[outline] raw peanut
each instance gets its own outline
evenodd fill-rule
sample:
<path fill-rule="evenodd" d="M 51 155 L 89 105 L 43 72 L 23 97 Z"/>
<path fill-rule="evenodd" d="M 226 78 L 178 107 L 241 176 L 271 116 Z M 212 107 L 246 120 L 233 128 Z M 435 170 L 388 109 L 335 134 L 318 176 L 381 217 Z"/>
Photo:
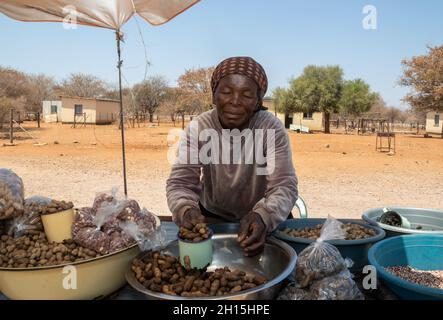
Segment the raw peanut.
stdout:
<path fill-rule="evenodd" d="M 229 281 L 227 285 L 227 287 L 232 288 L 236 287 L 237 286 L 241 286 L 242 284 L 242 280 L 239 280 L 235 281 Z"/>
<path fill-rule="evenodd" d="M 185 273 L 181 265 L 179 266 L 178 266 L 176 270 L 180 277 L 184 277 L 185 275 Z"/>
<path fill-rule="evenodd" d="M 154 269 L 154 277 L 157 278 L 161 278 L 162 274 L 160 269 L 157 267 L 155 268 Z"/>
<path fill-rule="evenodd" d="M 262 276 L 255 276 L 253 282 L 254 283 L 257 285 L 261 285 L 265 283 L 266 283 L 266 278 Z"/>
<path fill-rule="evenodd" d="M 150 290 L 158 292 L 162 292 L 162 287 L 158 284 L 152 283 L 150 287 L 149 288 Z"/>
<path fill-rule="evenodd" d="M 173 275 L 169 280 L 170 283 L 176 283 L 179 279 L 180 277 L 177 273 Z"/>
<path fill-rule="evenodd" d="M 213 281 L 210 288 L 210 293 L 211 295 L 215 295 L 219 289 L 220 287 L 220 280 L 217 279 Z"/>
<path fill-rule="evenodd" d="M 242 289 L 245 290 L 251 289 L 257 286 L 253 283 L 250 283 L 248 282 L 243 284 Z"/>
<path fill-rule="evenodd" d="M 172 291 L 169 285 L 163 285 L 162 290 L 163 293 L 175 296 L 176 295 L 178 295 L 173 291 Z"/>
<path fill-rule="evenodd" d="M 241 291 L 242 289 L 241 285 L 239 285 L 235 286 L 234 288 L 232 288 L 230 292 L 233 293 Z"/>
<path fill-rule="evenodd" d="M 182 292 L 181 295 L 183 297 L 202 297 L 206 295 L 200 291 L 195 291 L 197 292 Z"/>
<path fill-rule="evenodd" d="M 240 280 L 240 276 L 233 273 L 229 273 L 225 276 L 228 281 L 236 281 Z"/>
<path fill-rule="evenodd" d="M 191 268 L 191 264 L 190 257 L 186 255 L 183 259 L 184 261 L 185 268 L 188 272 Z"/>
<path fill-rule="evenodd" d="M 195 277 L 193 276 L 189 276 L 186 281 L 184 285 L 184 291 L 188 291 L 192 288 L 194 280 L 195 280 Z"/>

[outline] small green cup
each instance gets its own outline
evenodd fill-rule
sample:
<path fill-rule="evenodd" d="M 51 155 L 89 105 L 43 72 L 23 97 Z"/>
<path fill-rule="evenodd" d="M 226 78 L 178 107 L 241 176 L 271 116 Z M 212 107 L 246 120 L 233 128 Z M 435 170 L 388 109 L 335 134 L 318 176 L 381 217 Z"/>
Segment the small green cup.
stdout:
<path fill-rule="evenodd" d="M 201 269 L 211 264 L 213 255 L 213 244 L 212 237 L 213 233 L 211 229 L 209 238 L 197 243 L 183 239 L 178 236 L 179 249 L 180 259 L 181 264 L 185 267 L 184 258 L 189 255 L 190 260 L 191 268 Z"/>

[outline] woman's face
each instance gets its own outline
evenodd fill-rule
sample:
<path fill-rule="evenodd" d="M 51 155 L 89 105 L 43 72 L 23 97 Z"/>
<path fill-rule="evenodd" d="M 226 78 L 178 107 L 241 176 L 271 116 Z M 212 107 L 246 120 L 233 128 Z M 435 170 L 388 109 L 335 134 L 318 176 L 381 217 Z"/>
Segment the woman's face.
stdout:
<path fill-rule="evenodd" d="M 213 102 L 216 106 L 219 118 L 223 128 L 230 129 L 237 129 L 242 130 L 248 127 L 249 122 L 254 112 L 258 107 L 259 98 L 258 93 L 258 86 L 254 81 L 245 76 L 237 74 L 232 74 L 221 79 L 213 96 Z"/>

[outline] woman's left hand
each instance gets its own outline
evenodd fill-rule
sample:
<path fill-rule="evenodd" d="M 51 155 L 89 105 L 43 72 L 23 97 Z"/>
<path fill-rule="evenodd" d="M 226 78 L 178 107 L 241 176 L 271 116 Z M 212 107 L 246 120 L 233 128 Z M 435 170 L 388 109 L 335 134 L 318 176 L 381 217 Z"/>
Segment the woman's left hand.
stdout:
<path fill-rule="evenodd" d="M 238 236 L 238 241 L 244 249 L 245 256 L 255 256 L 263 251 L 266 238 L 266 228 L 264 223 L 260 215 L 254 212 L 250 212 L 240 220 L 240 228 Z"/>

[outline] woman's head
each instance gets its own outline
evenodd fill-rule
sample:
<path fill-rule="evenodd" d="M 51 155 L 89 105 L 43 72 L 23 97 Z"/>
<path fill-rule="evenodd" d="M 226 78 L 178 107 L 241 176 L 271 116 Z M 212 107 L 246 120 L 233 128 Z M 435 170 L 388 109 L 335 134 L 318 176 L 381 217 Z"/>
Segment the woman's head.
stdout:
<path fill-rule="evenodd" d="M 261 65 L 251 58 L 247 57 L 233 57 L 222 61 L 215 69 L 211 80 L 211 84 L 213 95 L 213 102 L 216 106 L 220 121 L 223 127 L 230 129 L 242 129 L 246 128 L 253 114 L 262 108 L 262 100 L 267 89 L 267 79 L 266 74 Z"/>

